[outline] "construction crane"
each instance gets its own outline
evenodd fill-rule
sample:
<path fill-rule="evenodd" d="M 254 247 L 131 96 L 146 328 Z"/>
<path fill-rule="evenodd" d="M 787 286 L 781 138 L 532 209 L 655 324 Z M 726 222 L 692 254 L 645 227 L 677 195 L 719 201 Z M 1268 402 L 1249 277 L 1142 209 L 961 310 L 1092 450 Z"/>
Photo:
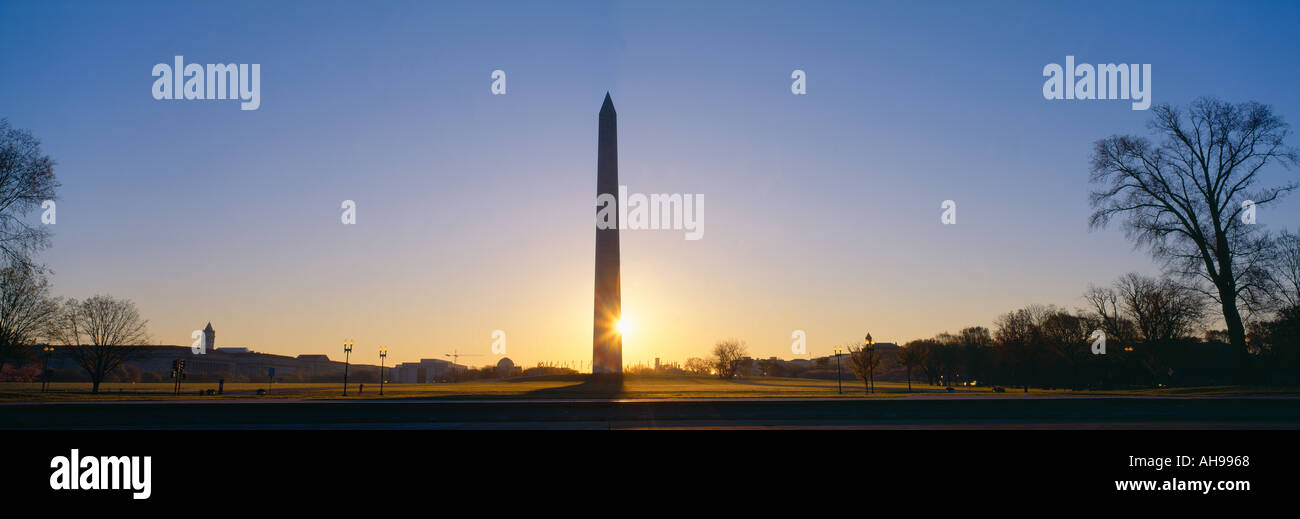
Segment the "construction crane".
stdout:
<path fill-rule="evenodd" d="M 454 352 L 445 355 L 446 357 L 450 357 L 453 359 L 451 368 L 453 377 L 455 376 L 456 372 L 456 366 L 458 362 L 459 357 L 464 356 L 468 357 L 475 356 L 484 356 L 481 354 L 460 354 L 457 349 L 452 351 Z"/>

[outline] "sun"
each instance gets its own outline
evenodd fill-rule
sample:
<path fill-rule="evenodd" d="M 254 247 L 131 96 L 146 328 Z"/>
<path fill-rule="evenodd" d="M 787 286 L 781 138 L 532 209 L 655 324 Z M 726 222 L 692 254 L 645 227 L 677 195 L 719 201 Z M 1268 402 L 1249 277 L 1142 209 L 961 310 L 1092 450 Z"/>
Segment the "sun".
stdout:
<path fill-rule="evenodd" d="M 630 316 L 625 314 L 620 318 L 616 324 L 616 327 L 620 335 L 627 336 L 631 334 L 635 329 L 635 320 Z"/>

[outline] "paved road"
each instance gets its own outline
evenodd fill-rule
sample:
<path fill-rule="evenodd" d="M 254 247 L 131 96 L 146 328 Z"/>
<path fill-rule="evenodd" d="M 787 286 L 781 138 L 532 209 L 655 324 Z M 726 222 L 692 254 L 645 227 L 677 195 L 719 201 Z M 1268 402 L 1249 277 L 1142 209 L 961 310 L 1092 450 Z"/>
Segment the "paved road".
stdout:
<path fill-rule="evenodd" d="M 0 429 L 542 429 L 707 428 L 912 428 L 1103 429 L 1300 429 L 1300 400 L 1293 398 L 1191 398 L 1101 397 L 959 398 L 930 397 L 926 398 L 834 399 L 528 400 L 235 400 L 153 402 L 21 403 L 0 405 Z"/>

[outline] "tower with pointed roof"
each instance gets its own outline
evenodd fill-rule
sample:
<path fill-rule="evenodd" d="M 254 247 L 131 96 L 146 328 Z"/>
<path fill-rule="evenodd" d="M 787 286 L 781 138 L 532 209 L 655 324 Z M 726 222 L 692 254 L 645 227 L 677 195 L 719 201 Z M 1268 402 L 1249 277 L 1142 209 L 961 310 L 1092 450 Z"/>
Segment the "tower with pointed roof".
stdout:
<path fill-rule="evenodd" d="M 593 342 L 593 374 L 622 374 L 622 338 L 618 328 L 618 321 L 621 317 L 621 299 L 619 222 L 609 228 L 596 228 Z M 608 92 L 599 113 L 597 172 L 597 197 L 604 195 L 612 196 L 617 208 L 618 201 L 617 120 L 612 99 Z"/>
<path fill-rule="evenodd" d="M 205 352 L 210 352 L 215 351 L 215 331 L 210 322 L 209 322 L 203 331 L 204 345 Z"/>

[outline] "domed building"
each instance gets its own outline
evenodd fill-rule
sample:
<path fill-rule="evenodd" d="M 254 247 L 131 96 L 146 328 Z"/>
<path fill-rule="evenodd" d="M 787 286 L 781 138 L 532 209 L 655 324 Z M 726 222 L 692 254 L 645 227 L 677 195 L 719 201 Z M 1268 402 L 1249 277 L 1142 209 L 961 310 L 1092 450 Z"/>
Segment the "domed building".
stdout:
<path fill-rule="evenodd" d="M 513 375 L 516 370 L 516 365 L 508 358 L 503 358 L 496 364 L 496 374 L 500 377 L 508 377 Z"/>

